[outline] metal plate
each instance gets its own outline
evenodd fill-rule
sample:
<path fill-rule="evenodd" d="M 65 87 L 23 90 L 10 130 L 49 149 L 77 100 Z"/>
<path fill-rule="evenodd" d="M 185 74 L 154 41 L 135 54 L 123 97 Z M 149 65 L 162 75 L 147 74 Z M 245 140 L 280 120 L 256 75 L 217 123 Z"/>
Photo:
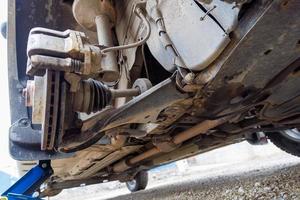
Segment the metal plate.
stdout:
<path fill-rule="evenodd" d="M 159 39 L 161 34 L 156 25 L 156 8 L 158 9 L 162 16 L 167 33 L 173 45 L 182 59 L 187 68 L 198 71 L 203 69 L 209 65 L 222 51 L 230 41 L 228 36 L 210 16 L 206 16 L 203 20 L 200 20 L 201 17 L 205 16 L 205 12 L 196 4 L 194 0 L 162 0 L 158 1 L 150 0 L 147 3 L 147 11 L 152 19 L 150 19 L 151 25 L 151 35 L 147 43 L 151 52 L 166 70 L 171 71 L 175 70 L 174 65 L 174 56 L 169 54 L 161 40 Z"/>
<path fill-rule="evenodd" d="M 233 39 L 234 45 L 232 45 L 213 63 L 216 65 L 221 65 L 221 69 L 213 81 L 206 86 L 205 93 L 210 95 L 205 102 L 205 107 L 206 113 L 212 116 L 227 108 L 232 110 L 235 105 L 240 106 L 240 104 L 232 104 L 232 99 L 238 97 L 246 98 L 255 97 L 260 92 L 280 73 L 299 57 L 300 53 L 299 43 L 300 29 L 300 2 L 297 0 L 278 0 L 274 1 L 263 1 L 255 6 L 251 7 L 239 23 Z"/>
<path fill-rule="evenodd" d="M 219 73 L 209 87 L 212 88 L 217 88 L 238 81 L 242 83 L 246 86 L 252 86 L 256 88 L 263 88 L 270 80 L 291 63 L 299 57 L 300 51 L 299 45 L 300 35 L 300 1 L 296 0 L 275 0 L 261 17 L 255 22 L 253 22 L 252 27 L 239 43 L 236 48 L 233 49 L 228 58 L 224 63 Z M 239 24 L 239 28 L 243 28 L 243 24 Z"/>
<path fill-rule="evenodd" d="M 73 156 L 73 154 L 63 154 L 58 152 L 48 151 L 41 151 L 41 134 L 39 130 L 34 130 L 30 125 L 30 119 L 24 118 L 16 122 L 10 127 L 9 132 L 9 146 L 10 154 L 15 160 L 24 161 L 48 160 L 61 158 L 65 158 Z"/>

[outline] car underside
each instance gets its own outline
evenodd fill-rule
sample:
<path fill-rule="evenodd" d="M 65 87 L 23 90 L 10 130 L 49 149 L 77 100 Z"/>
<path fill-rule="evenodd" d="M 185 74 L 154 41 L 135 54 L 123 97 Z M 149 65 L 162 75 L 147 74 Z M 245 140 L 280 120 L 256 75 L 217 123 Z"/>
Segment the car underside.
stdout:
<path fill-rule="evenodd" d="M 88 0 L 51 0 L 47 1 L 31 0 L 9 0 L 8 41 L 8 63 L 11 116 L 12 124 L 9 131 L 10 152 L 13 158 L 22 162 L 31 162 L 50 159 L 54 172 L 40 191 L 43 196 L 51 196 L 66 188 L 117 180 L 127 183 L 138 174 L 157 166 L 246 140 L 256 144 L 269 137 L 278 147 L 295 155 L 300 155 L 300 135 L 298 130 L 300 123 L 300 0 L 294 0 Z"/>

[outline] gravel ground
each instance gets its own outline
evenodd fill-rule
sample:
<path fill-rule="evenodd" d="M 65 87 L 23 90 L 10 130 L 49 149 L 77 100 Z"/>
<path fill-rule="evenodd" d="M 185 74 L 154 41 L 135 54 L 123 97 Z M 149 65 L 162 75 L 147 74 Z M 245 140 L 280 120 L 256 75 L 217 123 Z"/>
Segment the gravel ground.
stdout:
<path fill-rule="evenodd" d="M 282 165 L 272 169 L 265 169 L 250 171 L 240 174 L 210 178 L 188 181 L 157 187 L 132 194 L 129 194 L 110 199 L 111 200 L 133 200 L 137 199 L 158 200 L 162 199 L 167 200 L 185 200 L 204 199 L 211 200 L 215 199 L 234 200 L 252 199 L 263 200 L 267 199 L 278 200 L 300 199 L 300 164 L 290 166 Z"/>
<path fill-rule="evenodd" d="M 149 171 L 149 182 L 146 190 L 130 194 L 124 183 L 113 182 L 65 190 L 58 196 L 49 199 L 54 200 L 83 199 L 94 200 L 185 200 L 203 199 L 207 200 L 222 199 L 229 200 L 264 199 L 281 200 L 300 199 L 300 158 L 293 156 L 279 150 L 272 145 L 260 146 L 250 146 L 244 143 L 222 148 L 199 156 L 198 164 L 192 164 L 183 170 L 172 167 Z"/>

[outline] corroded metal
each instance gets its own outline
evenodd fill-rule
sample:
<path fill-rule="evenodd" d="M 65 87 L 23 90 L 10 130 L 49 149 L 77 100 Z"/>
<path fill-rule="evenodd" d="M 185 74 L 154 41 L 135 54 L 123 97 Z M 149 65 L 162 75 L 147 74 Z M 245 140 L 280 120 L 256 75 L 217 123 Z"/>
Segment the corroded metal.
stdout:
<path fill-rule="evenodd" d="M 91 0 L 87 1 L 83 0 L 75 0 L 73 4 L 73 14 L 77 22 L 82 26 L 87 29 L 97 32 L 98 40 L 98 44 L 103 47 L 110 47 L 114 46 L 113 39 L 113 35 L 112 28 L 114 27 L 116 20 L 116 13 L 115 9 L 111 0 L 101 0 L 103 1 L 95 0 Z M 108 82 L 113 82 L 118 80 L 120 75 L 119 68 L 117 62 L 117 54 L 114 52 L 107 52 L 102 56 L 101 63 L 102 68 L 101 77 L 103 81 Z"/>
<path fill-rule="evenodd" d="M 226 117 L 214 120 L 206 120 L 193 127 L 182 132 L 174 136 L 170 143 L 173 144 L 177 145 L 192 138 L 197 136 L 198 135 L 208 133 L 206 132 L 228 121 L 231 117 L 230 115 L 230 117 Z M 120 173 L 128 169 L 132 166 L 142 161 L 150 158 L 162 152 L 160 148 L 156 147 L 153 148 L 148 150 L 141 154 L 130 159 L 124 162 L 127 164 L 125 166 L 123 161 L 115 164 L 113 167 L 114 172 Z"/>

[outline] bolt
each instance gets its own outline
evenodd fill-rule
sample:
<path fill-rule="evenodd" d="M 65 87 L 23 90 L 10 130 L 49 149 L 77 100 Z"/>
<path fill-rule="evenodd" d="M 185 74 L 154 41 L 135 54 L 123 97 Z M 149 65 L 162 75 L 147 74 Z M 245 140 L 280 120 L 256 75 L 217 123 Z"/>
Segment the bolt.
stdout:
<path fill-rule="evenodd" d="M 26 89 L 25 87 L 22 91 L 22 95 L 25 99 L 25 106 L 28 107 L 32 107 L 33 103 L 34 86 L 34 81 L 30 80 L 28 81 L 27 82 Z"/>
<path fill-rule="evenodd" d="M 32 194 L 32 198 L 38 198 L 39 196 L 39 192 L 35 191 L 37 192 L 35 192 Z"/>
<path fill-rule="evenodd" d="M 192 110 L 190 114 L 191 116 L 195 116 L 197 113 L 197 111 L 196 110 Z"/>
<path fill-rule="evenodd" d="M 28 123 L 28 119 L 20 119 L 19 124 L 21 126 L 26 126 L 24 127 L 28 126 L 29 122 Z"/>
<path fill-rule="evenodd" d="M 202 100 L 198 98 L 199 99 L 194 99 L 193 103 L 195 103 L 193 104 L 198 106 L 202 104 Z"/>
<path fill-rule="evenodd" d="M 83 124 L 82 120 L 80 119 L 76 119 L 75 121 L 75 125 L 77 128 L 81 128 Z"/>
<path fill-rule="evenodd" d="M 45 163 L 44 162 L 41 166 L 43 167 L 41 168 L 46 168 L 48 165 Z"/>
<path fill-rule="evenodd" d="M 193 73 L 188 73 L 184 78 L 184 82 L 187 84 L 192 84 L 195 78 L 195 74 Z"/>

